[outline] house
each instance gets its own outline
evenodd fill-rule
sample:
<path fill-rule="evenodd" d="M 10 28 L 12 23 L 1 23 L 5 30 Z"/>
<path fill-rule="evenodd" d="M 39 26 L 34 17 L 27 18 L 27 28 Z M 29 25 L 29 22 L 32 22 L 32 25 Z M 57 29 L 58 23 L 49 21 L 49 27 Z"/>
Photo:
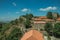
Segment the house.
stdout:
<path fill-rule="evenodd" d="M 60 17 L 58 18 L 57 18 L 56 22 L 60 22 Z"/>
<path fill-rule="evenodd" d="M 42 28 L 44 31 L 44 25 L 48 22 L 54 23 L 54 20 L 53 19 L 49 19 L 45 16 L 40 16 L 42 17 L 32 18 L 33 22 L 33 27 L 38 30 L 40 31 Z"/>
<path fill-rule="evenodd" d="M 44 40 L 44 37 L 42 33 L 36 30 L 31 30 L 27 32 L 26 32 L 21 39 L 22 40 Z"/>

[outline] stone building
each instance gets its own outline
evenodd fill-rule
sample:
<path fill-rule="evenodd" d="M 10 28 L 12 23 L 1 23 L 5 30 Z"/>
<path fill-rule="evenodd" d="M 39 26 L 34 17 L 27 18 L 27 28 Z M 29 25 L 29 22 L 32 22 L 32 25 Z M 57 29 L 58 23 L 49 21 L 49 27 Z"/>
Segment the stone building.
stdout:
<path fill-rule="evenodd" d="M 54 12 L 53 14 L 52 12 L 53 18 L 57 18 L 58 16 L 56 12 Z"/>
<path fill-rule="evenodd" d="M 47 22 L 51 22 L 53 25 L 54 21 L 53 19 L 49 19 L 45 16 L 43 16 L 36 18 L 32 18 L 33 22 L 33 28 L 39 30 L 40 32 L 41 29 L 44 30 L 44 27 Z"/>
<path fill-rule="evenodd" d="M 55 21 L 54 19 L 49 19 L 45 16 L 42 16 L 38 17 L 32 18 L 31 22 L 32 28 L 29 28 L 27 29 L 23 27 L 22 30 L 26 32 L 32 29 L 35 29 L 39 31 L 44 30 L 44 27 L 47 22 L 53 23 L 51 24 L 54 25 L 54 23 L 55 23 L 60 22 L 60 17 L 56 19 L 56 22 Z"/>
<path fill-rule="evenodd" d="M 60 17 L 56 19 L 56 22 L 60 22 Z"/>

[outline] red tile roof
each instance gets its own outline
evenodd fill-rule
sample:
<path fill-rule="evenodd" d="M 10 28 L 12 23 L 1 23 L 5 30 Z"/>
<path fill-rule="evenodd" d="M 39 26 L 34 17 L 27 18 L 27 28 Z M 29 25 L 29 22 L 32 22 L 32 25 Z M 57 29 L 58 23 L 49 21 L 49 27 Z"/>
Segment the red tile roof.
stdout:
<path fill-rule="evenodd" d="M 53 22 L 55 20 L 51 19 L 42 19 L 47 22 L 50 21 L 48 22 Z"/>
<path fill-rule="evenodd" d="M 34 18 L 32 19 L 35 21 L 51 21 L 51 22 L 55 20 L 51 19 L 49 19 L 45 16 L 40 16 L 42 17 Z"/>
<path fill-rule="evenodd" d="M 45 16 L 42 16 L 38 18 L 42 19 L 47 19 L 47 17 Z"/>
<path fill-rule="evenodd" d="M 60 17 L 56 19 L 58 20 L 59 21 L 60 21 Z"/>
<path fill-rule="evenodd" d="M 38 31 L 34 30 L 32 30 L 28 32 L 24 34 L 24 36 L 20 39 L 23 40 L 44 40 L 43 34 Z"/>

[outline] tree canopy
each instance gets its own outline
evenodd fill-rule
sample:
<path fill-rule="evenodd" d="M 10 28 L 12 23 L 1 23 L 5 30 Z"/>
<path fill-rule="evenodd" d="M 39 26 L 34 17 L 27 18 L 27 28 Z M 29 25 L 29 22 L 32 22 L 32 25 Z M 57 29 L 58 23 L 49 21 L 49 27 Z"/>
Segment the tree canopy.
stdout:
<path fill-rule="evenodd" d="M 54 31 L 53 32 L 55 37 L 60 37 L 60 23 L 56 23 L 54 26 L 54 30 L 53 28 Z"/>
<path fill-rule="evenodd" d="M 48 17 L 46 18 L 53 19 L 53 17 L 52 12 L 48 12 L 46 16 Z"/>
<path fill-rule="evenodd" d="M 44 27 L 45 28 L 45 32 L 46 30 L 48 34 L 53 35 L 51 33 L 53 30 L 53 25 L 50 23 L 46 23 Z"/>

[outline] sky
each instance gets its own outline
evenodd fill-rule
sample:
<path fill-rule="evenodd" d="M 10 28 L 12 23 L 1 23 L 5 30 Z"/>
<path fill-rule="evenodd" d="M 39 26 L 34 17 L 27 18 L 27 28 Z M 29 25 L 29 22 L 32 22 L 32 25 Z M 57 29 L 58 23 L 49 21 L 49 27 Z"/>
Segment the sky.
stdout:
<path fill-rule="evenodd" d="M 0 0 L 0 21 L 9 21 L 13 20 L 17 18 L 19 18 L 19 16 L 24 15 L 27 13 L 31 13 L 36 16 L 44 16 L 48 13 L 46 12 L 53 11 L 51 12 L 56 12 L 60 13 L 60 0 Z"/>

